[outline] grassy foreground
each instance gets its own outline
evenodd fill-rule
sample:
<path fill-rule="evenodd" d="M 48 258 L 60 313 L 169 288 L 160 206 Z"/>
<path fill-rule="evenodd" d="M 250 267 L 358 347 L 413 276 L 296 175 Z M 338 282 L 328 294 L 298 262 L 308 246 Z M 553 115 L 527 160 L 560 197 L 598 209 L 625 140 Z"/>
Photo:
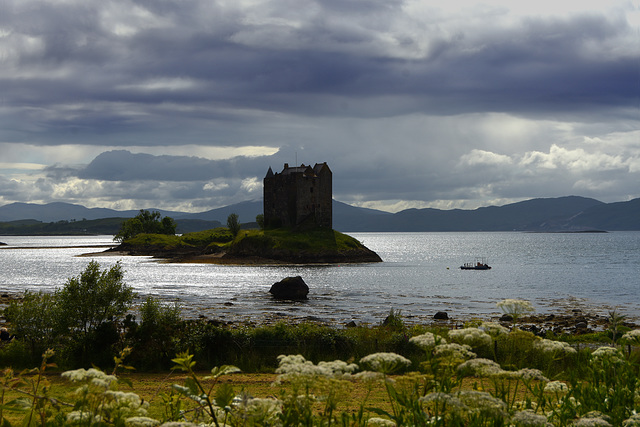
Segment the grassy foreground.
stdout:
<path fill-rule="evenodd" d="M 462 329 L 423 329 L 407 337 L 406 356 L 392 352 L 378 352 L 351 360 L 321 360 L 313 362 L 300 355 L 279 355 L 274 372 L 247 374 L 230 365 L 217 366 L 206 372 L 199 371 L 193 355 L 183 352 L 173 358 L 174 369 L 158 375 L 131 373 L 126 364 L 129 348 L 120 353 L 111 374 L 92 368 L 49 374 L 53 352 L 47 350 L 40 368 L 16 374 L 9 369 L 4 371 L 0 409 L 3 425 L 20 425 L 188 426 L 195 425 L 236 426 L 530 426 L 640 426 L 640 329 L 624 331 L 613 321 L 607 333 L 611 341 L 606 344 L 542 338 L 521 330 L 515 324 L 510 330 L 497 323 L 475 322 Z M 503 308 L 509 310 L 516 321 L 528 307 L 526 300 L 504 300 Z M 408 332 L 399 317 L 386 328 Z"/>

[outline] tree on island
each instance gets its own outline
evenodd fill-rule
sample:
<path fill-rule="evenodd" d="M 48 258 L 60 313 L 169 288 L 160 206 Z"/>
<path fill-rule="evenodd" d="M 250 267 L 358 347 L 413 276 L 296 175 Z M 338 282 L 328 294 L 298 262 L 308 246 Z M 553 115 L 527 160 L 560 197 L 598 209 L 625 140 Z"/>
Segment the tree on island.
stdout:
<path fill-rule="evenodd" d="M 232 213 L 228 216 L 227 221 L 227 227 L 233 236 L 235 238 L 239 232 L 241 228 L 241 227 L 238 214 L 234 213 Z"/>
<path fill-rule="evenodd" d="M 160 213 L 156 211 L 151 212 L 141 209 L 139 214 L 134 217 L 123 222 L 119 231 L 114 237 L 115 241 L 121 242 L 142 233 L 153 234 L 159 234 L 174 235 L 176 230 L 177 224 L 171 217 L 166 216 L 162 219 Z"/>

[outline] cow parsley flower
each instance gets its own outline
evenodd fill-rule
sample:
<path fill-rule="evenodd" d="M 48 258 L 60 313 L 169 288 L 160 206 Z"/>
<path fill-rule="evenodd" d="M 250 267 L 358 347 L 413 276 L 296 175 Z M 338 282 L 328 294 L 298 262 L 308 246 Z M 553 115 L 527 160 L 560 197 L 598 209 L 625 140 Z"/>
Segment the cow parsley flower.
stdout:
<path fill-rule="evenodd" d="M 133 417 L 125 419 L 125 427 L 149 427 L 158 426 L 161 422 L 152 418 L 139 416 L 140 417 Z"/>
<path fill-rule="evenodd" d="M 640 414 L 638 414 L 634 413 L 631 417 L 623 421 L 622 424 L 623 427 L 635 427 L 640 426 Z"/>
<path fill-rule="evenodd" d="M 429 332 L 427 332 L 421 335 L 415 336 L 409 339 L 409 342 L 414 344 L 426 350 L 433 348 L 435 345 L 447 343 L 445 339 L 439 336 Z"/>
<path fill-rule="evenodd" d="M 402 356 L 395 353 L 391 353 L 379 352 L 381 353 L 376 353 L 363 357 L 360 361 L 361 364 L 376 372 L 380 372 L 384 374 L 389 374 L 409 366 L 411 365 L 411 361 Z"/>
<path fill-rule="evenodd" d="M 457 369 L 460 374 L 465 376 L 488 377 L 502 373 L 503 371 L 499 364 L 491 360 L 483 358 L 471 359 L 459 365 Z"/>
<path fill-rule="evenodd" d="M 576 353 L 576 350 L 567 343 L 565 342 L 557 341 L 546 339 L 541 339 L 533 343 L 533 347 L 541 351 L 546 353 L 563 354 L 571 354 Z"/>
<path fill-rule="evenodd" d="M 87 411 L 74 410 L 66 414 L 66 419 L 67 423 L 72 424 L 83 424 L 90 425 L 100 423 L 102 420 L 102 418 L 91 413 Z"/>
<path fill-rule="evenodd" d="M 483 322 L 478 329 L 482 330 L 491 336 L 491 337 L 496 338 L 501 335 L 505 335 L 509 333 L 508 329 L 496 322 Z"/>
<path fill-rule="evenodd" d="M 383 374 L 379 372 L 367 371 L 362 371 L 352 376 L 356 379 L 365 382 L 369 383 L 373 382 L 377 382 L 385 378 Z"/>
<path fill-rule="evenodd" d="M 582 427 L 613 427 L 609 422 L 602 418 L 580 418 L 572 423 L 571 426 Z"/>
<path fill-rule="evenodd" d="M 516 412 L 512 417 L 511 420 L 512 425 L 519 427 L 531 426 L 542 427 L 552 427 L 553 425 L 547 419 L 544 415 L 537 414 L 531 410 L 524 410 Z"/>
<path fill-rule="evenodd" d="M 604 346 L 600 347 L 593 351 L 592 356 L 597 361 L 609 360 L 612 362 L 618 362 L 623 360 L 623 357 L 619 349 L 612 347 Z"/>
<path fill-rule="evenodd" d="M 470 412 L 476 412 L 488 414 L 494 417 L 504 418 L 506 416 L 507 404 L 503 401 L 486 392 L 471 390 L 462 390 L 457 395 L 461 402 L 468 407 Z"/>
<path fill-rule="evenodd" d="M 340 360 L 333 361 L 320 361 L 317 366 L 324 371 L 325 371 L 329 374 L 324 376 L 335 377 L 347 377 L 359 369 L 358 365 L 352 363 L 350 364 Z"/>
<path fill-rule="evenodd" d="M 338 378 L 348 376 L 359 368 L 356 364 L 348 364 L 345 362 L 337 360 L 332 362 L 320 362 L 317 366 L 312 362 L 307 360 L 301 355 L 278 355 L 279 366 L 276 370 L 279 380 L 283 379 L 296 377 L 300 376 L 313 377 L 321 376 L 331 378 Z"/>
<path fill-rule="evenodd" d="M 173 421 L 169 421 L 171 422 L 166 422 L 161 425 L 160 427 L 197 427 L 197 424 L 191 423 L 192 422 Z"/>
<path fill-rule="evenodd" d="M 622 336 L 622 340 L 630 344 L 635 345 L 640 345 L 640 329 L 636 329 L 626 333 Z"/>
<path fill-rule="evenodd" d="M 274 398 L 254 398 L 246 393 L 242 393 L 234 398 L 233 409 L 233 417 L 243 420 L 242 425 L 278 425 L 277 421 L 282 411 L 282 402 Z"/>
<path fill-rule="evenodd" d="M 512 316 L 514 324 L 521 317 L 526 314 L 535 312 L 535 309 L 529 301 L 518 299 L 505 299 L 498 302 L 497 307 L 501 309 L 505 314 Z"/>
<path fill-rule="evenodd" d="M 100 380 L 110 385 L 112 382 L 117 381 L 116 377 L 112 375 L 108 375 L 103 372 L 99 370 L 94 368 L 86 369 L 82 368 L 82 369 L 73 370 L 64 372 L 61 375 L 62 377 L 74 382 L 86 381 L 88 382 L 94 379 Z"/>
<path fill-rule="evenodd" d="M 476 354 L 471 351 L 471 346 L 464 344 L 449 343 L 451 344 L 445 344 L 437 345 L 434 349 L 434 355 L 436 356 L 445 358 L 446 357 L 454 359 L 463 359 L 463 360 L 475 358 Z"/>
<path fill-rule="evenodd" d="M 135 408 L 142 406 L 142 400 L 138 394 L 130 392 L 115 391 L 109 390 L 103 394 L 107 397 L 112 399 L 117 402 L 119 406 L 126 406 L 130 407 Z"/>
<path fill-rule="evenodd" d="M 519 378 L 527 380 L 549 381 L 549 379 L 544 376 L 541 371 L 537 369 L 528 368 L 524 368 L 517 371 L 504 371 L 498 375 L 507 378 Z"/>
<path fill-rule="evenodd" d="M 427 404 L 431 403 L 435 403 L 449 407 L 449 408 L 466 409 L 466 407 L 459 398 L 450 394 L 445 393 L 441 392 L 432 392 L 423 397 L 419 398 L 420 402 Z"/>
<path fill-rule="evenodd" d="M 485 332 L 477 328 L 466 328 L 462 329 L 457 329 L 451 330 L 447 333 L 452 341 L 460 343 L 469 345 L 473 347 L 489 346 L 492 342 L 491 336 Z"/>
<path fill-rule="evenodd" d="M 368 419 L 366 424 L 367 426 L 386 427 L 395 427 L 396 423 L 390 420 L 376 417 L 373 417 Z"/>
<path fill-rule="evenodd" d="M 564 382 L 558 381 L 551 381 L 545 385 L 544 392 L 557 393 L 563 393 L 568 391 L 568 387 Z"/>

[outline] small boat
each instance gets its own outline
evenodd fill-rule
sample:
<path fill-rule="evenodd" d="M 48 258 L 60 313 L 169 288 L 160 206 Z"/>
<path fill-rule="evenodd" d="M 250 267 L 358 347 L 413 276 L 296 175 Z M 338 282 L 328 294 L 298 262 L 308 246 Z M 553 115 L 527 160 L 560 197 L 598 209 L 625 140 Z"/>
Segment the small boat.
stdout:
<path fill-rule="evenodd" d="M 487 263 L 484 258 L 480 259 L 476 259 L 475 262 L 471 263 L 464 263 L 460 268 L 460 269 L 465 270 L 488 270 L 492 268 L 487 264 Z"/>

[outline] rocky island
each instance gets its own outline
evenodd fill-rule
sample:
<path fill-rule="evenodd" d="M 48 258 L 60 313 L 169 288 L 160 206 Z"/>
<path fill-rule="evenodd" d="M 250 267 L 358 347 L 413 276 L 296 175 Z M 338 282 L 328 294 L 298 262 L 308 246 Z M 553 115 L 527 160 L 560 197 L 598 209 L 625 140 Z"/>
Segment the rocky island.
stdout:
<path fill-rule="evenodd" d="M 171 262 L 187 262 L 229 264 L 304 264 L 381 262 L 382 260 L 375 252 L 367 248 L 355 238 L 331 229 L 318 229 L 302 231 L 295 231 L 286 229 L 258 230 L 242 230 L 234 237 L 227 228 L 220 227 L 215 229 L 200 232 L 188 233 L 181 236 L 157 234 L 140 234 L 124 241 L 118 246 L 107 251 L 118 252 L 128 255 L 144 255 L 165 259 Z"/>
<path fill-rule="evenodd" d="M 133 255 L 148 255 L 177 262 L 193 262 L 231 264 L 301 264 L 382 262 L 381 258 L 354 238 L 332 229 L 332 173 L 326 162 L 308 167 L 304 165 L 291 167 L 287 163 L 279 174 L 269 168 L 263 182 L 263 193 L 264 214 L 260 215 L 260 229 L 241 230 L 237 214 L 231 214 L 226 222 L 228 226 L 200 232 L 188 233 L 181 236 L 174 235 L 176 225 L 172 218 L 160 218 L 160 214 L 141 211 L 137 217 L 124 223 L 116 238 L 123 243 L 111 250 Z"/>

